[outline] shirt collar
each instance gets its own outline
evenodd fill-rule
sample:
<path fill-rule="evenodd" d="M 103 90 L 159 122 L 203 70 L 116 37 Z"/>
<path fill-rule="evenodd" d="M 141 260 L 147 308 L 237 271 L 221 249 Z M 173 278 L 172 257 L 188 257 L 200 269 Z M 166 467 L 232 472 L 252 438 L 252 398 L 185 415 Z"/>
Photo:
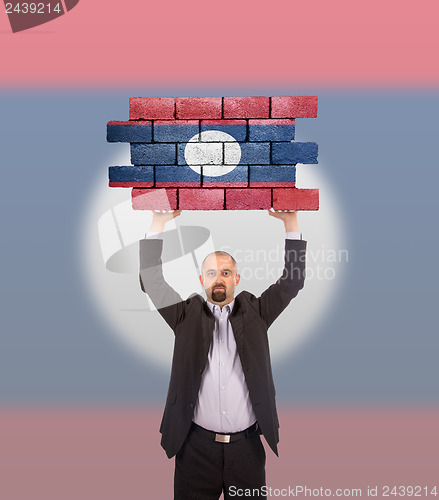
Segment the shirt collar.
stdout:
<path fill-rule="evenodd" d="M 226 308 L 226 311 L 228 307 L 228 312 L 231 313 L 233 309 L 235 301 L 235 299 L 233 299 L 230 303 L 224 306 L 222 306 Z M 218 309 L 221 307 L 216 304 L 211 303 L 210 301 L 206 300 L 208 306 L 212 313 L 214 312 L 215 305 L 216 307 L 217 305 Z"/>

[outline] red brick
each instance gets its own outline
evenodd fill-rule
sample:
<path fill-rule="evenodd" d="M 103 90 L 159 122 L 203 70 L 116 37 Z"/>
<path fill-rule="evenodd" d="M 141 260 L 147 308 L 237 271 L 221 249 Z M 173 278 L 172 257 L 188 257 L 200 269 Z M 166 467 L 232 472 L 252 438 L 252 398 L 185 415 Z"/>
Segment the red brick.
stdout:
<path fill-rule="evenodd" d="M 271 118 L 312 118 L 317 116 L 317 96 L 283 96 L 279 97 L 271 97 Z"/>
<path fill-rule="evenodd" d="M 299 189 L 297 210 L 319 210 L 319 189 Z"/>
<path fill-rule="evenodd" d="M 129 116 L 130 120 L 147 119 L 147 120 L 154 119 L 175 119 L 175 101 L 173 97 L 158 97 L 146 98 L 134 97 L 129 99 Z"/>
<path fill-rule="evenodd" d="M 273 188 L 273 208 L 276 210 L 319 210 L 319 189 L 281 188 Z"/>
<path fill-rule="evenodd" d="M 134 210 L 173 210 L 177 209 L 177 189 L 154 189 L 132 188 L 132 205 Z"/>
<path fill-rule="evenodd" d="M 197 189 L 199 188 L 189 189 L 181 188 L 179 191 L 179 209 L 184 210 L 224 210 L 224 189 Z"/>
<path fill-rule="evenodd" d="M 245 97 L 224 97 L 223 108 L 223 115 L 225 119 L 230 118 L 269 118 L 269 97 L 261 96 L 247 96 Z"/>
<path fill-rule="evenodd" d="M 296 210 L 297 204 L 297 194 L 298 190 L 297 188 L 285 189 L 279 189 L 273 188 L 273 209 L 278 210 Z"/>
<path fill-rule="evenodd" d="M 213 119 L 217 119 L 222 117 L 222 97 L 205 97 L 201 98 L 195 97 L 180 97 L 176 99 L 176 117 L 179 119 L 186 119 L 191 118 L 204 119 L 208 118 Z"/>
<path fill-rule="evenodd" d="M 245 189 L 226 189 L 226 210 L 259 210 L 271 208 L 271 189 L 267 188 L 249 188 Z"/>

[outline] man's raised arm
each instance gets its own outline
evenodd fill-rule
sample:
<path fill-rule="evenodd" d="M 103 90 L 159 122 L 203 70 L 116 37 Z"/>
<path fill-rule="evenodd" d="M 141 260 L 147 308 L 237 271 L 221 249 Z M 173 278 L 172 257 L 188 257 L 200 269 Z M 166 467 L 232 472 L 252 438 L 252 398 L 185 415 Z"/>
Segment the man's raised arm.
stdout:
<path fill-rule="evenodd" d="M 183 310 L 182 299 L 178 293 L 166 282 L 163 276 L 161 255 L 162 255 L 163 240 L 159 236 L 163 231 L 166 223 L 181 214 L 181 211 L 176 211 L 166 212 L 153 212 L 153 219 L 146 238 L 139 242 L 140 258 L 140 284 L 143 291 L 148 294 L 156 308 L 171 328 L 174 329 Z"/>
<path fill-rule="evenodd" d="M 273 322 L 288 305 L 292 298 L 294 298 L 304 286 L 305 272 L 305 263 L 306 241 L 301 240 L 301 234 L 299 230 L 296 212 L 269 211 L 269 215 L 283 221 L 286 233 L 285 248 L 285 256 L 283 273 L 279 279 L 265 291 L 261 295 L 258 300 L 260 313 L 266 324 L 270 326 Z"/>

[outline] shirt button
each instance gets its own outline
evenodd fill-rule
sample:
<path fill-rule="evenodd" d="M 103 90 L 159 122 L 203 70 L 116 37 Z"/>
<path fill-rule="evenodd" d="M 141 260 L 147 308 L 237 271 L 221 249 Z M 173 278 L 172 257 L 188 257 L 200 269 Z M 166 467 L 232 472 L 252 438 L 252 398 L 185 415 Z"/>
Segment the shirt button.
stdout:
<path fill-rule="evenodd" d="M 220 339 L 223 344 L 224 340 L 222 339 Z"/>
<path fill-rule="evenodd" d="M 226 411 L 223 411 L 222 414 L 225 415 L 226 413 Z"/>
<path fill-rule="evenodd" d="M 224 366 L 225 363 L 223 362 L 221 362 L 221 366 Z"/>
<path fill-rule="evenodd" d="M 222 386 L 221 389 L 224 390 L 225 390 L 225 386 Z"/>

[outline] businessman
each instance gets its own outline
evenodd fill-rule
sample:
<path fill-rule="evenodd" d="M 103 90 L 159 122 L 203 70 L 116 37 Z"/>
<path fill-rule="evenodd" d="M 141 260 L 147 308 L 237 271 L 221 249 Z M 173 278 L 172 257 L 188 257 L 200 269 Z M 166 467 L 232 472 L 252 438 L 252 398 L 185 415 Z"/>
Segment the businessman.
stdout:
<path fill-rule="evenodd" d="M 175 455 L 174 500 L 217 500 L 223 491 L 225 500 L 236 496 L 239 491 L 246 498 L 264 498 L 265 472 L 265 451 L 259 435 L 264 435 L 266 441 L 277 456 L 278 432 L 279 425 L 275 402 L 275 391 L 271 368 L 267 330 L 304 285 L 306 242 L 301 239 L 295 212 L 268 211 L 270 216 L 283 221 L 286 231 L 284 268 L 281 277 L 258 297 L 245 290 L 234 296 L 240 279 L 234 258 L 225 252 L 215 252 L 207 256 L 202 264 L 200 281 L 205 291 L 206 299 L 195 293 L 185 301 L 163 279 L 161 257 L 163 241 L 159 238 L 167 222 L 180 214 L 180 210 L 166 213 L 154 212 L 148 237 L 140 242 L 140 279 L 142 290 L 148 294 L 162 316 L 175 334 L 174 350 L 169 388 L 160 430 L 162 437 L 161 443 L 169 458 Z"/>

